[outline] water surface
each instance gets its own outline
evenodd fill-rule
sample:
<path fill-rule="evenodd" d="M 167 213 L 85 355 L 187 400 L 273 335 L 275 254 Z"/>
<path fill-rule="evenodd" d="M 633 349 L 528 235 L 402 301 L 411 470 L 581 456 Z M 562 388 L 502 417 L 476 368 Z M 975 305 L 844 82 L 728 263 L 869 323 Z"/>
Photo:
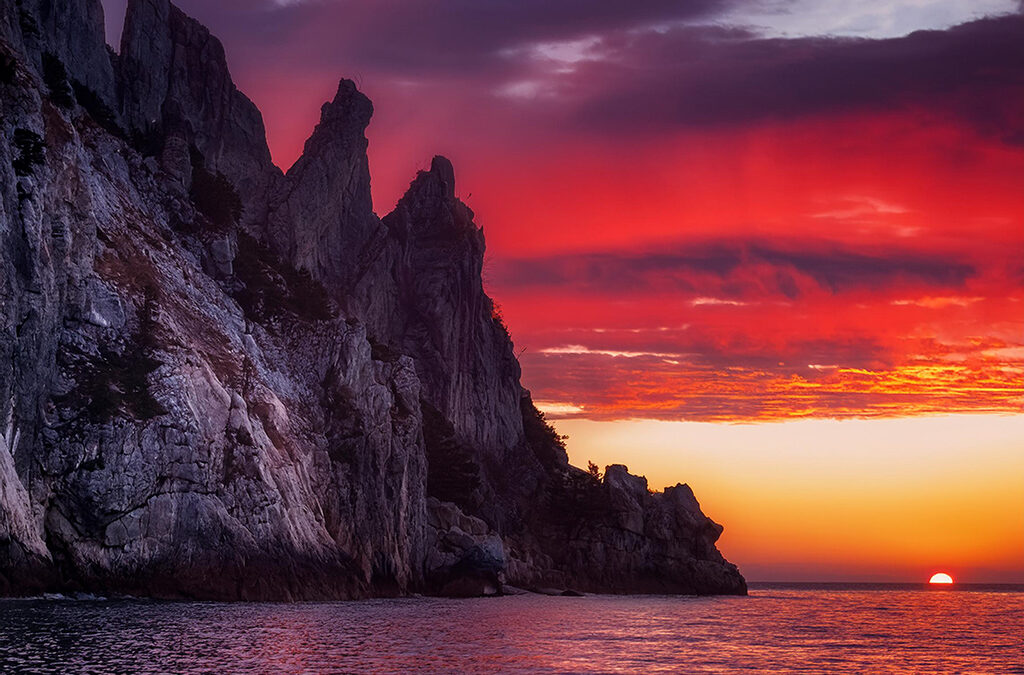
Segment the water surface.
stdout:
<path fill-rule="evenodd" d="M 754 586 L 749 597 L 592 596 L 577 598 L 526 596 L 471 600 L 411 599 L 339 603 L 270 604 L 176 603 L 122 600 L 0 600 L 0 673 L 159 673 L 498 672 L 730 672 L 739 670 L 824 672 L 1024 672 L 1024 587 L 985 587 L 935 590 L 914 586 L 788 586 Z"/>

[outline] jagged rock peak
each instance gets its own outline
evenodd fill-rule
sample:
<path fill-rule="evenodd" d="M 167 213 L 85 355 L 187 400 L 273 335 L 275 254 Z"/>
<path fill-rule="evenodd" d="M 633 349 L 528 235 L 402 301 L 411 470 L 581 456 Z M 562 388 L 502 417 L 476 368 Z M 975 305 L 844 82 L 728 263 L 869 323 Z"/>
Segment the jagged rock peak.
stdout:
<path fill-rule="evenodd" d="M 304 145 L 303 153 L 289 171 L 290 176 L 295 173 L 301 173 L 310 163 L 327 156 L 338 154 L 345 155 L 345 165 L 351 164 L 351 160 L 360 160 L 364 168 L 359 172 L 365 174 L 365 191 L 369 191 L 369 178 L 368 165 L 365 155 L 368 144 L 365 133 L 373 113 L 373 105 L 369 98 L 359 90 L 352 80 L 344 78 L 340 80 L 335 97 L 330 101 L 324 102 L 321 107 L 321 119 Z"/>
<path fill-rule="evenodd" d="M 122 117 L 129 130 L 150 138 L 158 153 L 166 137 L 174 135 L 200 151 L 208 168 L 224 173 L 238 191 L 244 204 L 246 221 L 262 220 L 266 207 L 266 194 L 279 173 L 272 163 L 261 113 L 251 101 L 236 88 L 229 72 L 223 45 L 208 29 L 166 0 L 128 0 L 119 63 Z"/>
<path fill-rule="evenodd" d="M 373 211 L 368 155 L 368 141 L 364 133 L 373 112 L 373 105 L 351 80 L 341 79 L 334 100 L 323 104 L 320 121 L 305 144 L 303 153 L 287 173 L 285 181 L 271 208 L 268 226 L 268 239 L 274 242 L 295 265 L 308 271 L 334 292 L 347 292 L 356 279 L 364 248 L 381 234 L 380 222 Z"/>
<path fill-rule="evenodd" d="M 393 212 L 384 218 L 384 222 L 395 232 L 414 233 L 419 236 L 450 238 L 461 238 L 467 235 L 472 237 L 482 236 L 480 230 L 473 221 L 474 212 L 455 195 L 455 175 L 452 163 L 445 156 L 437 155 L 432 160 L 429 171 L 419 171 Z M 481 239 L 479 246 L 482 254 L 483 244 Z"/>
<path fill-rule="evenodd" d="M 313 162 L 334 154 L 344 154 L 347 160 L 355 160 L 362 165 L 360 173 L 366 173 L 365 190 L 369 190 L 368 164 L 365 157 L 366 149 L 368 144 L 365 133 L 373 113 L 373 105 L 369 98 L 359 91 L 353 80 L 342 78 L 335 97 L 321 106 L 321 118 L 310 137 L 306 140 L 303 153 L 289 171 L 289 175 L 302 172 Z M 319 167 L 328 171 L 330 167 Z"/>
<path fill-rule="evenodd" d="M 413 202 L 420 206 L 426 205 L 451 207 L 455 202 L 455 177 L 453 165 L 450 160 L 441 155 L 437 155 L 432 158 L 430 169 L 426 171 L 419 171 L 402 200 L 407 203 Z"/>
<path fill-rule="evenodd" d="M 346 154 L 355 149 L 355 155 L 366 153 L 367 140 L 365 133 L 374 114 L 374 105 L 365 93 L 360 92 L 351 80 L 344 78 L 338 83 L 338 91 L 333 100 L 325 101 L 321 109 L 321 119 L 303 147 L 302 156 L 289 171 L 289 174 L 312 158 L 331 153 L 326 147 L 339 143 Z M 369 189 L 369 168 L 367 187 Z"/>
<path fill-rule="evenodd" d="M 445 156 L 437 155 L 433 157 L 431 164 L 430 174 L 441 181 L 443 188 L 443 193 L 447 200 L 452 200 L 455 198 L 455 178 L 453 165 Z"/>
<path fill-rule="evenodd" d="M 343 78 L 339 81 L 337 93 L 332 101 L 324 103 L 321 109 L 321 116 L 320 125 L 339 123 L 341 130 L 357 133 L 362 133 L 368 125 L 373 113 L 373 105 L 369 98 L 358 90 L 357 86 L 351 79 Z"/>

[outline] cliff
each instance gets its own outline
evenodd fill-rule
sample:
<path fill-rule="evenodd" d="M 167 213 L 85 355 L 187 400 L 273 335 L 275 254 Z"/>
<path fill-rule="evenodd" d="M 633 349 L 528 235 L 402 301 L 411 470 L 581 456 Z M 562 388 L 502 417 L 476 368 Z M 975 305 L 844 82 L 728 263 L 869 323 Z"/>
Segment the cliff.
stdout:
<path fill-rule="evenodd" d="M 365 134 L 373 105 L 344 79 L 294 166 L 284 175 L 271 163 L 259 110 L 233 85 L 219 40 L 165 0 L 130 0 L 119 55 L 105 48 L 100 0 L 23 0 L 3 3 L 0 18 L 0 432 L 0 594 L 71 591 L 224 599 L 348 598 L 421 592 L 466 595 L 497 592 L 505 586 L 620 592 L 744 593 L 744 580 L 713 546 L 722 529 L 704 515 L 686 485 L 652 494 L 643 480 L 614 465 L 600 479 L 569 465 L 561 441 L 523 391 L 511 341 L 481 283 L 485 238 L 457 194 L 453 165 L 441 156 L 416 177 L 394 211 L 381 219 L 373 211 Z"/>

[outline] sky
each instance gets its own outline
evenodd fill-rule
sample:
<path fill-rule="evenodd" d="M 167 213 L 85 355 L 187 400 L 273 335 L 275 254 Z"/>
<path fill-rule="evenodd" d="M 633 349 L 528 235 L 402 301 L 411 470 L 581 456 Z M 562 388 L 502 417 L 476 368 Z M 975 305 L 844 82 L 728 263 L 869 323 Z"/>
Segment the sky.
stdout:
<path fill-rule="evenodd" d="M 698 0 L 680 1 L 538 0 L 182 0 L 178 4 L 223 39 L 236 83 L 262 109 L 275 162 L 285 170 L 295 160 L 341 76 L 353 78 L 375 103 L 368 135 L 376 211 L 387 214 L 412 179 L 438 152 L 454 160 L 460 197 L 472 207 L 489 241 L 484 280 L 512 333 L 532 395 L 568 440 L 573 462 L 625 463 L 657 487 L 688 481 L 709 514 L 726 526 L 720 548 L 753 580 L 919 580 L 941 569 L 967 581 L 1024 581 L 1024 4 L 1007 0 Z M 124 0 L 105 0 L 109 39 L 115 45 Z"/>

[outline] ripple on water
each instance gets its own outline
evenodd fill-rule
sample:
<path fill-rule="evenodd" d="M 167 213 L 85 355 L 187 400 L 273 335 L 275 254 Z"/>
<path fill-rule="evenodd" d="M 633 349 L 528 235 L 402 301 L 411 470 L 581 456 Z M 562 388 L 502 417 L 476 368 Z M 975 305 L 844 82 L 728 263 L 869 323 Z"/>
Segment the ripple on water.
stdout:
<path fill-rule="evenodd" d="M 237 604 L 45 599 L 0 602 L 0 672 L 281 673 L 355 672 L 719 672 L 739 670 L 994 672 L 1022 672 L 1024 593 L 932 593 L 910 590 L 784 589 L 755 590 L 750 598 L 713 598 L 602 596 L 575 598 L 532 596 L 472 600 L 412 599 L 345 603 Z"/>

